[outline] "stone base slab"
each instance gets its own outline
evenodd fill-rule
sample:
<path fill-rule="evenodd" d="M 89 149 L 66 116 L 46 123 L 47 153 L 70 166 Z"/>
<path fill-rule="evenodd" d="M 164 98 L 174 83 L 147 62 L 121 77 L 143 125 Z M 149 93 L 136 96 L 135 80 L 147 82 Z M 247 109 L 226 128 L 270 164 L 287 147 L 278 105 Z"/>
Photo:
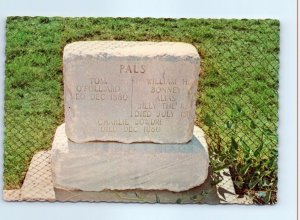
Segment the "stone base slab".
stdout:
<path fill-rule="evenodd" d="M 138 190 L 116 191 L 94 192 L 70 191 L 59 189 L 54 189 L 51 170 L 50 161 L 51 151 L 41 151 L 34 155 L 33 159 L 31 161 L 30 167 L 26 175 L 24 183 L 21 189 L 7 190 L 3 190 L 3 199 L 6 201 L 54 201 L 75 202 L 79 201 L 94 202 L 110 202 L 145 203 L 168 203 L 211 204 L 253 204 L 252 199 L 246 196 L 241 198 L 237 195 L 235 193 L 232 181 L 228 169 L 224 169 L 220 174 L 221 182 L 214 184 L 211 179 L 211 172 L 209 171 L 208 177 L 204 183 L 200 186 L 187 191 L 175 193 L 167 191 L 146 191 Z M 45 161 L 40 164 L 41 160 Z"/>
<path fill-rule="evenodd" d="M 191 141 L 185 144 L 167 144 L 137 143 L 129 144 L 113 142 L 100 142 L 76 143 L 68 140 L 65 131 L 65 125 L 63 124 L 57 128 L 52 147 L 52 171 L 54 186 L 55 188 L 69 191 L 88 191 L 97 192 L 105 190 L 167 190 L 175 192 L 185 191 L 200 185 L 205 181 L 208 175 L 208 170 L 209 162 L 206 142 L 204 138 L 204 132 L 199 128 L 195 126 L 193 137 Z"/>
<path fill-rule="evenodd" d="M 56 188 L 54 188 L 56 200 L 63 202 L 114 202 L 137 203 L 145 203 L 178 204 L 220 204 L 222 201 L 218 194 L 216 185 L 214 185 L 210 175 L 205 181 L 205 182 L 199 186 L 193 188 L 189 190 L 180 192 L 173 192 L 166 190 L 106 190 L 99 192 L 93 192 L 73 190 L 67 190 Z"/>

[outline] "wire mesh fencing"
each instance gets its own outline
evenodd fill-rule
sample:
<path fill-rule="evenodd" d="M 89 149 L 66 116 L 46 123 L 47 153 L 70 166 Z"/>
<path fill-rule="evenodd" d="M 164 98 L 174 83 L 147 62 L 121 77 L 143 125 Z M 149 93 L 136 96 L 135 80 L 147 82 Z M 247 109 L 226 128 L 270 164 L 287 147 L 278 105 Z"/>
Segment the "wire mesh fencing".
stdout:
<path fill-rule="evenodd" d="M 195 123 L 204 130 L 209 147 L 212 184 L 225 186 L 226 172 L 231 178 L 235 193 L 239 196 L 248 195 L 256 204 L 274 204 L 277 200 L 277 193 L 278 97 L 279 43 L 279 24 L 278 20 L 192 19 L 113 18 L 8 17 L 6 28 L 5 112 L 4 118 L 5 128 L 4 155 L 4 190 L 21 199 L 28 200 L 42 199 L 40 195 L 44 193 L 44 200 L 54 200 L 51 188 L 51 174 L 49 154 L 56 127 L 64 121 L 63 108 L 62 53 L 64 46 L 68 43 L 80 40 L 177 41 L 191 43 L 197 48 L 201 58 L 201 65 Z M 36 182 L 43 183 L 35 186 Z"/>

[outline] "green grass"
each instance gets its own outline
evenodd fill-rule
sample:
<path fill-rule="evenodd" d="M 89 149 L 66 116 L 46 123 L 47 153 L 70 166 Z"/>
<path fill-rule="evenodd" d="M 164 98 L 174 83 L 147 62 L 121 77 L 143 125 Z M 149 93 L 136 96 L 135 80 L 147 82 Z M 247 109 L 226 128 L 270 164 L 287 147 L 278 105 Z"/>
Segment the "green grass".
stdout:
<path fill-rule="evenodd" d="M 68 43 L 80 40 L 176 41 L 191 43 L 197 48 L 201 57 L 201 74 L 199 82 L 199 97 L 197 101 L 197 118 L 196 123 L 204 129 L 210 148 L 211 164 L 214 170 L 214 179 L 218 181 L 218 172 L 224 167 L 229 167 L 234 179 L 236 190 L 240 193 L 264 192 L 263 197 L 257 197 L 257 203 L 276 203 L 277 177 L 277 138 L 278 108 L 279 22 L 275 20 L 176 19 L 128 18 L 107 18 L 9 17 L 7 21 L 6 46 L 5 115 L 5 147 L 4 176 L 5 188 L 10 189 L 20 187 L 32 156 L 37 151 L 50 148 L 56 126 L 63 122 L 62 51 L 64 46 Z"/>

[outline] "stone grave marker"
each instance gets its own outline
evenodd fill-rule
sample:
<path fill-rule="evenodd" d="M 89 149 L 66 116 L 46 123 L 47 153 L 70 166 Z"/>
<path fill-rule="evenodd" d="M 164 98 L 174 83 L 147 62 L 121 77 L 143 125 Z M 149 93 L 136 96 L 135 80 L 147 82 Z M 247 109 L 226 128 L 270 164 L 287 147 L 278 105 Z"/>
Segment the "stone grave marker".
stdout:
<path fill-rule="evenodd" d="M 201 185 L 207 177 L 208 173 L 209 159 L 203 132 L 197 126 L 194 131 L 195 105 L 200 64 L 200 58 L 195 48 L 191 44 L 170 42 L 135 42 L 113 41 L 89 41 L 71 43 L 65 47 L 63 59 L 64 63 L 64 80 L 65 124 L 57 128 L 52 147 L 52 173 L 54 185 L 56 192 L 80 191 L 93 192 L 99 192 L 105 190 L 168 190 L 174 192 L 181 192 Z"/>
<path fill-rule="evenodd" d="M 70 140 L 79 143 L 90 141 L 117 141 L 125 143 L 140 142 L 171 143 L 185 143 L 192 139 L 195 113 L 195 102 L 198 80 L 200 59 L 196 49 L 192 45 L 184 43 L 158 42 L 93 41 L 71 43 L 64 48 L 64 87 L 66 132 Z"/>

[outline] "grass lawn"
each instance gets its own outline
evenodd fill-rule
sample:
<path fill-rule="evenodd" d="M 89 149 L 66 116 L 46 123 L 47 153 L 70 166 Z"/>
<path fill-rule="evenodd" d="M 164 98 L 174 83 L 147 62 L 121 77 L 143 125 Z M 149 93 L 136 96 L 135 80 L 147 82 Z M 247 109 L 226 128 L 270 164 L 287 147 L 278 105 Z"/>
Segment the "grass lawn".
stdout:
<path fill-rule="evenodd" d="M 6 67 L 5 90 L 5 132 L 4 183 L 6 189 L 20 188 L 31 159 L 35 152 L 50 148 L 55 129 L 64 119 L 63 113 L 62 52 L 65 45 L 70 42 L 82 40 L 116 40 L 139 41 L 177 41 L 191 43 L 197 48 L 201 57 L 201 74 L 199 82 L 199 97 L 197 101 L 197 124 L 204 129 L 210 149 L 211 164 L 213 168 L 215 182 L 219 181 L 218 172 L 228 166 L 233 177 L 236 191 L 241 194 L 245 193 L 256 194 L 256 203 L 276 203 L 277 179 L 277 151 L 278 137 L 277 133 L 278 113 L 279 22 L 275 20 L 178 19 L 126 18 L 106 18 L 8 17 L 6 27 Z"/>

